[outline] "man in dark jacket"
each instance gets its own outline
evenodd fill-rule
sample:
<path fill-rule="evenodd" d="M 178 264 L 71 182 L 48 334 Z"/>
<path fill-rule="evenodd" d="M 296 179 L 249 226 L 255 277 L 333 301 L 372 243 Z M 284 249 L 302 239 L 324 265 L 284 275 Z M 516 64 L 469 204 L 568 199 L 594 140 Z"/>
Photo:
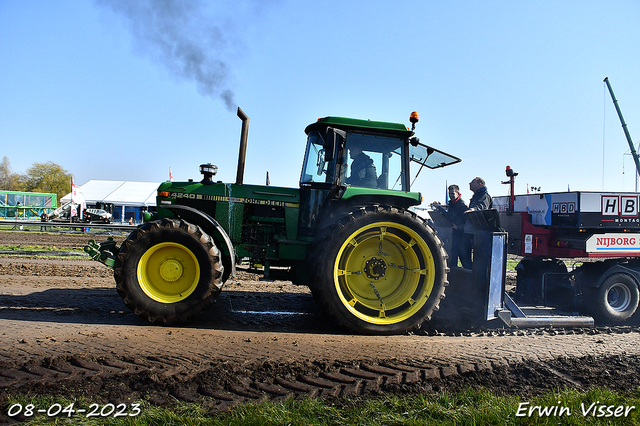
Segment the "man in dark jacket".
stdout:
<path fill-rule="evenodd" d="M 469 183 L 470 190 L 473 191 L 473 195 L 469 203 L 469 209 L 464 213 L 475 211 L 491 209 L 493 208 L 492 198 L 491 198 L 485 185 L 485 181 L 481 177 L 476 177 Z M 461 243 L 461 257 L 469 258 L 469 268 L 471 268 L 471 257 L 472 247 L 474 246 L 472 234 L 464 234 L 463 243 Z"/>
<path fill-rule="evenodd" d="M 485 185 L 485 181 L 481 177 L 476 177 L 469 183 L 470 189 L 474 193 L 470 201 L 469 206 L 469 211 L 481 210 L 485 210 L 493 208 L 492 198 L 491 198 Z"/>
<path fill-rule="evenodd" d="M 464 236 L 464 228 L 466 220 L 464 214 L 467 210 L 467 206 L 461 196 L 458 185 L 451 185 L 448 187 L 449 203 L 446 210 L 438 204 L 436 206 L 451 223 L 452 233 L 452 237 L 451 252 L 448 261 L 449 268 L 457 267 L 459 258 L 463 268 L 471 268 L 471 253 L 468 246 L 468 238 Z"/>

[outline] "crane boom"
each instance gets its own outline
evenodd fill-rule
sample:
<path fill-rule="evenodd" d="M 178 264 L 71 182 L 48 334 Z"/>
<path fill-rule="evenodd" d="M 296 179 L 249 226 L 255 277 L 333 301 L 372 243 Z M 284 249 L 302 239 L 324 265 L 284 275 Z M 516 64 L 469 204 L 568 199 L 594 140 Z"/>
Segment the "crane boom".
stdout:
<path fill-rule="evenodd" d="M 607 76 L 604 80 L 607 86 L 611 96 L 618 115 L 620 119 L 624 133 L 628 142 L 636 167 L 636 171 L 639 176 L 640 174 L 640 161 L 637 153 L 635 149 L 629 132 L 627 128 L 627 125 L 624 119 L 616 98 L 609 82 L 608 77 Z"/>

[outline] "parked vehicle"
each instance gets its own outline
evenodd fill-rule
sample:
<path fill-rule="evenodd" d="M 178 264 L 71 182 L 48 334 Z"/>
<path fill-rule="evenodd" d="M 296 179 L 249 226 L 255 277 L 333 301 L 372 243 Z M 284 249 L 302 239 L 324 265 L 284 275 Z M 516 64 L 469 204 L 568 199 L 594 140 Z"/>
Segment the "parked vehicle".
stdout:
<path fill-rule="evenodd" d="M 91 208 L 83 210 L 83 222 L 96 222 L 111 223 L 112 219 L 112 214 L 102 209 L 96 209 Z"/>

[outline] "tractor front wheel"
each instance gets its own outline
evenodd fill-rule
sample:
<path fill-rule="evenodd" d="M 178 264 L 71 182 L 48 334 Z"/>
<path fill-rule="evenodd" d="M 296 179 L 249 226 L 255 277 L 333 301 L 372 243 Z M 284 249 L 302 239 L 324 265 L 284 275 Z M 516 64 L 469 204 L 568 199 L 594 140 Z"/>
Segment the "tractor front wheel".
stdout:
<path fill-rule="evenodd" d="M 338 323 L 354 332 L 369 334 L 396 334 L 412 330 L 428 319 L 439 306 L 447 281 L 446 253 L 434 231 L 419 217 L 410 212 L 389 207 L 376 206 L 364 208 L 346 214 L 333 230 L 322 239 L 316 258 L 312 260 L 315 279 L 312 290 L 317 301 Z"/>
<path fill-rule="evenodd" d="M 144 224 L 129 235 L 121 247 L 114 269 L 117 290 L 127 306 L 139 316 L 153 323 L 168 324 L 185 322 L 204 309 L 209 307 L 222 288 L 223 267 L 219 251 L 214 242 L 200 227 L 179 219 L 164 219 Z"/>

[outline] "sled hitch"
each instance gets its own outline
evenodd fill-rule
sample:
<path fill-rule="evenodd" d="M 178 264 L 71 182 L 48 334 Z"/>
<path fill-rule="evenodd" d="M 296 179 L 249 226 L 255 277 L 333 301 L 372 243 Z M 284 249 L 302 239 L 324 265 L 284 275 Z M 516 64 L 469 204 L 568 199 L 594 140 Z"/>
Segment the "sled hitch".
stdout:
<path fill-rule="evenodd" d="M 467 222 L 464 232 L 473 236 L 473 261 L 471 269 L 452 267 L 448 275 L 449 283 L 447 298 L 441 304 L 438 314 L 450 322 L 480 326 L 485 326 L 492 322 L 501 322 L 509 327 L 521 328 L 550 326 L 555 327 L 579 327 L 588 328 L 594 326 L 594 318 L 587 316 L 560 314 L 550 306 L 530 307 L 519 307 L 506 291 L 506 274 L 508 234 L 499 225 L 499 217 L 496 210 L 485 210 L 466 213 Z M 439 233 L 445 239 L 445 248 L 450 250 L 452 237 L 450 224 L 443 221 L 438 210 L 430 212 Z"/>
<path fill-rule="evenodd" d="M 594 320 L 592 317 L 575 315 L 570 316 L 566 315 L 542 316 L 527 316 L 505 291 L 504 296 L 504 307 L 507 309 L 497 309 L 495 315 L 508 326 L 520 328 L 537 327 L 551 326 L 556 327 L 594 327 Z"/>
<path fill-rule="evenodd" d="M 108 237 L 107 241 L 97 242 L 91 239 L 84 248 L 84 250 L 92 259 L 102 263 L 108 267 L 114 270 L 115 260 L 119 252 L 119 249 L 112 237 Z"/>

